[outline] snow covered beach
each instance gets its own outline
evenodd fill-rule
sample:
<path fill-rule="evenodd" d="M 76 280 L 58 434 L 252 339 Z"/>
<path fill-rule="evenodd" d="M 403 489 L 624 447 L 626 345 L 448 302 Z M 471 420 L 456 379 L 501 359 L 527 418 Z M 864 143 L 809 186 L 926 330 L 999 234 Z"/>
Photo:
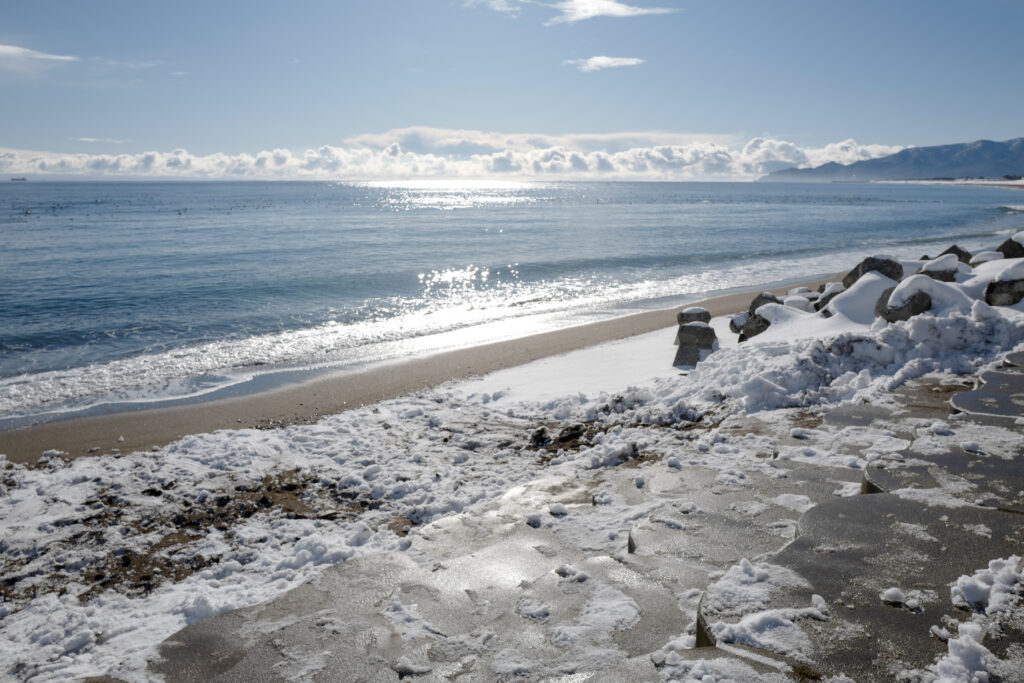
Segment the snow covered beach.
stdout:
<path fill-rule="evenodd" d="M 684 375 L 671 367 L 673 327 L 607 345 L 402 396 L 281 430 L 243 429 L 191 435 L 159 449 L 66 460 L 54 452 L 35 468 L 7 463 L 2 472 L 4 582 L 0 648 L 7 676 L 44 681 L 104 674 L 130 681 L 185 675 L 174 651 L 195 660 L 202 642 L 231 654 L 229 670 L 237 680 L 253 669 L 288 680 L 329 679 L 343 664 L 371 678 L 509 675 L 542 680 L 596 672 L 608 679 L 784 679 L 812 669 L 833 680 L 894 680 L 1012 679 L 1024 662 L 1013 636 L 1021 632 L 1021 524 L 1011 511 L 1024 509 L 1020 477 L 1000 466 L 1023 458 L 1020 420 L 992 409 L 986 417 L 951 417 L 943 401 L 1024 348 L 1023 254 L 983 252 L 966 259 L 902 260 L 899 274 L 868 271 L 847 286 L 834 286 L 823 316 L 804 291 L 754 310 L 768 329 L 738 345 L 724 316 L 712 320 L 721 347 Z M 883 491 L 871 505 L 875 526 L 847 539 L 827 539 L 828 514 L 860 493 L 866 483 Z M 883 540 L 883 560 L 830 592 L 829 576 L 813 576 L 801 551 L 823 565 L 871 555 L 870 535 Z M 829 654 L 859 643 L 877 657 L 865 665 Z M 189 623 L 207 638 L 180 634 L 159 652 L 167 662 L 150 664 L 161 641 Z M 984 478 L 949 463 L 976 462 Z M 261 612 L 232 613 L 278 597 Z M 722 647 L 698 649 L 701 632 Z M 347 596 L 341 605 L 328 604 L 324 595 Z M 276 639 L 276 655 L 256 661 Z M 898 321 L 912 301 L 920 310 Z M 901 638 L 885 639 L 885 623 Z M 1024 246 L 1024 232 L 1006 241 Z"/>

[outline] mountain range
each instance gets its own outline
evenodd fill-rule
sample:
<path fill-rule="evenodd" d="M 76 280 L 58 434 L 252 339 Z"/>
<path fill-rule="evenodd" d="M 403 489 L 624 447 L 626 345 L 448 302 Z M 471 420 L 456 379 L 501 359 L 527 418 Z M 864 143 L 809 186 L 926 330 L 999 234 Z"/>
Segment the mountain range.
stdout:
<path fill-rule="evenodd" d="M 927 147 L 911 147 L 891 155 L 874 159 L 858 161 L 847 165 L 831 162 L 812 168 L 789 168 L 773 172 L 761 178 L 762 181 L 808 182 L 980 178 L 1000 178 L 1024 175 L 1024 137 L 1000 142 L 987 140 Z"/>

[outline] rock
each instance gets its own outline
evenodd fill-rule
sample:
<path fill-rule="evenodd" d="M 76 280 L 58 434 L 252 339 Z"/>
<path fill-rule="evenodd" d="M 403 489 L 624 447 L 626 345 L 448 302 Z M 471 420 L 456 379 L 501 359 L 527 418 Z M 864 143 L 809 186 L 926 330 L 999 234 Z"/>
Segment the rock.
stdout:
<path fill-rule="evenodd" d="M 985 293 L 985 302 L 992 306 L 1011 306 L 1020 302 L 1024 297 L 1024 280 L 1019 280 L 1001 281 L 992 281 L 986 286 Z"/>
<path fill-rule="evenodd" d="M 694 322 L 710 323 L 711 317 L 710 313 L 707 309 L 700 307 L 688 307 L 677 313 L 677 321 L 680 326 L 680 333 L 683 326 L 689 323 Z M 680 344 L 679 334 L 677 333 L 674 344 Z"/>
<path fill-rule="evenodd" d="M 794 288 L 790 289 L 787 293 L 788 296 L 797 295 L 806 296 L 814 291 L 805 286 L 801 286 Z"/>
<path fill-rule="evenodd" d="M 739 334 L 750 315 L 748 312 L 743 312 L 731 318 L 729 325 L 730 330 L 734 333 Z"/>
<path fill-rule="evenodd" d="M 946 282 L 954 282 L 956 273 L 958 272 L 959 258 L 957 254 L 953 253 L 949 253 L 925 264 L 919 269 L 918 273 L 925 275 L 939 281 Z"/>
<path fill-rule="evenodd" d="M 783 304 L 788 307 L 795 308 L 807 312 L 814 312 L 815 310 L 810 300 L 801 295 L 790 295 L 783 300 Z"/>
<path fill-rule="evenodd" d="M 692 322 L 681 326 L 678 332 L 677 337 L 681 343 L 687 343 L 709 348 L 713 342 L 717 339 L 715 331 L 711 326 L 704 322 Z"/>
<path fill-rule="evenodd" d="M 717 345 L 717 336 L 714 329 L 706 323 L 697 321 L 681 325 L 677 334 L 677 340 L 679 344 L 673 363 L 674 366 L 694 366 L 714 351 Z"/>
<path fill-rule="evenodd" d="M 965 263 L 969 263 L 971 259 L 971 253 L 959 247 L 959 246 L 955 244 L 938 255 L 941 257 L 950 254 L 955 255 L 960 262 Z"/>
<path fill-rule="evenodd" d="M 914 292 L 902 306 L 892 308 L 889 304 L 890 297 L 895 288 L 889 288 L 884 291 L 875 306 L 875 314 L 890 323 L 907 320 L 916 315 L 926 312 L 931 308 L 932 302 L 931 298 L 926 292 L 920 291 Z"/>
<path fill-rule="evenodd" d="M 700 307 L 689 307 L 684 309 L 677 314 L 677 321 L 679 325 L 684 325 L 691 322 L 697 322 L 710 323 L 711 319 L 711 314 L 706 308 Z"/>
<path fill-rule="evenodd" d="M 1024 245 L 1017 238 L 1023 236 L 1024 232 L 1017 234 L 1003 242 L 996 250 L 1004 255 L 1007 259 L 1024 257 Z"/>
<path fill-rule="evenodd" d="M 769 303 L 776 303 L 781 304 L 782 302 L 779 298 L 769 292 L 762 292 L 753 299 L 749 307 L 748 312 L 750 316 L 753 316 L 758 308 L 763 305 Z"/>
<path fill-rule="evenodd" d="M 770 326 L 770 322 L 758 314 L 750 315 L 740 331 L 739 342 L 743 342 L 755 336 L 764 332 Z"/>
<path fill-rule="evenodd" d="M 925 254 L 926 255 L 922 255 L 918 260 L 925 261 L 931 260 L 931 258 L 929 255 Z"/>
<path fill-rule="evenodd" d="M 895 289 L 895 287 L 890 287 L 884 290 L 876 302 L 874 308 L 875 317 L 883 317 L 888 307 L 889 298 Z"/>
<path fill-rule="evenodd" d="M 995 251 L 985 251 L 974 255 L 971 259 L 970 264 L 973 267 L 992 261 L 1004 259 L 1005 257 L 1001 252 Z"/>
<path fill-rule="evenodd" d="M 867 257 L 847 274 L 842 281 L 844 288 L 849 288 L 865 273 L 873 270 L 878 272 L 885 276 L 897 281 L 901 280 L 903 276 L 903 268 L 899 263 L 886 257 L 879 256 Z"/>
<path fill-rule="evenodd" d="M 840 283 L 829 282 L 821 286 L 821 294 L 817 300 L 813 303 L 815 310 L 820 311 L 832 301 L 831 300 L 846 290 Z"/>

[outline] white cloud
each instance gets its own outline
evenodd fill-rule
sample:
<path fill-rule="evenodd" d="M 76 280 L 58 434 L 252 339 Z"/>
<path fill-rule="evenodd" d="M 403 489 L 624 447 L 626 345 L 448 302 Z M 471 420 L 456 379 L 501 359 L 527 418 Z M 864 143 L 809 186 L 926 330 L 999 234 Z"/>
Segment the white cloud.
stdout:
<path fill-rule="evenodd" d="M 0 44 L 0 69 L 14 72 L 25 75 L 30 75 L 65 64 L 79 61 L 79 57 L 73 56 L 51 54 L 40 52 L 19 46 Z"/>
<path fill-rule="evenodd" d="M 727 146 L 734 146 L 742 142 L 734 135 L 687 134 L 651 131 L 592 134 L 566 134 L 562 135 L 488 132 L 476 130 L 437 128 L 422 126 L 415 126 L 390 130 L 382 133 L 363 134 L 346 138 L 343 143 L 350 146 L 382 149 L 393 143 L 398 143 L 405 150 L 416 152 L 429 152 L 442 155 L 478 154 L 498 152 L 503 150 L 524 151 L 561 147 L 587 151 L 604 151 L 615 152 L 640 147 L 665 146 L 683 146 L 698 142 L 714 142 Z"/>
<path fill-rule="evenodd" d="M 85 137 L 71 137 L 69 140 L 80 142 L 91 143 L 123 144 L 128 141 L 109 138 Z"/>
<path fill-rule="evenodd" d="M 565 0 L 555 3 L 554 7 L 560 11 L 559 15 L 548 21 L 544 25 L 551 25 L 561 23 L 570 23 L 598 17 L 627 17 L 645 15 L 673 13 L 676 9 L 664 8 L 644 8 L 628 5 L 616 0 Z"/>
<path fill-rule="evenodd" d="M 164 64 L 163 60 L 141 61 L 136 62 L 110 59 L 99 57 L 92 57 L 91 61 L 106 68 L 133 71 L 147 70 Z"/>
<path fill-rule="evenodd" d="M 482 5 L 486 6 L 493 10 L 506 13 L 516 14 L 520 11 L 523 0 L 464 0 L 464 6 Z"/>
<path fill-rule="evenodd" d="M 133 154 L 69 154 L 0 148 L 0 172 L 5 174 L 79 176 L 288 179 L 385 180 L 420 178 L 620 179 L 646 180 L 751 179 L 781 167 L 816 165 L 829 161 L 847 162 L 897 152 L 899 147 L 860 145 L 851 140 L 808 149 L 784 140 L 755 138 L 742 145 L 729 136 L 691 136 L 661 132 L 557 136 L 495 133 L 418 127 L 352 137 L 342 146 L 326 145 L 296 153 L 285 149 L 264 150 L 256 153 L 195 155 L 183 149 Z"/>
<path fill-rule="evenodd" d="M 638 58 L 625 58 L 602 56 L 596 56 L 585 59 L 566 60 L 565 64 L 572 65 L 584 72 L 592 72 L 604 69 L 617 67 L 638 65 L 644 63 L 645 60 Z"/>
<path fill-rule="evenodd" d="M 806 165 L 817 166 L 832 161 L 843 164 L 849 164 L 857 161 L 889 155 L 899 151 L 904 148 L 900 146 L 878 145 L 861 145 L 851 138 L 837 143 L 830 143 L 823 148 L 807 150 L 808 157 Z"/>
<path fill-rule="evenodd" d="M 670 13 L 678 11 L 672 8 L 648 8 L 633 6 L 617 0 L 563 0 L 553 3 L 549 3 L 538 0 L 464 0 L 464 6 L 483 5 L 493 10 L 516 16 L 525 5 L 536 5 L 557 10 L 558 14 L 544 23 L 548 26 L 563 23 L 572 23 L 598 17 L 627 17 Z"/>

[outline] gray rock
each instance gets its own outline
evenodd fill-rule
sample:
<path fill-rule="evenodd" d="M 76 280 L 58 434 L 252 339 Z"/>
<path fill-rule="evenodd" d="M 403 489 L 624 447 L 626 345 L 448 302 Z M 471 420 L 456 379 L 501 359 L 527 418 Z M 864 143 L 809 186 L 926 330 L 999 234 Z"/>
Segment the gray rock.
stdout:
<path fill-rule="evenodd" d="M 962 269 L 969 271 L 970 267 L 962 264 L 958 253 L 944 253 L 934 260 L 924 264 L 917 272 L 938 281 L 947 282 L 955 282 L 957 273 Z M 969 257 L 970 255 L 960 250 Z M 956 248 L 955 245 L 951 249 Z"/>
<path fill-rule="evenodd" d="M 745 311 L 731 318 L 729 325 L 730 330 L 734 333 L 738 334 L 743 330 L 741 329 L 751 315 Z"/>
<path fill-rule="evenodd" d="M 677 339 L 682 343 L 694 344 L 703 348 L 711 348 L 714 342 L 717 338 L 715 330 L 709 324 L 702 322 L 692 322 L 684 325 L 681 325 L 677 334 Z"/>
<path fill-rule="evenodd" d="M 1003 242 L 996 250 L 1004 255 L 1006 259 L 1024 257 L 1024 245 L 1022 245 L 1011 238 Z"/>
<path fill-rule="evenodd" d="M 711 319 L 711 314 L 706 308 L 698 307 L 690 307 L 684 309 L 677 314 L 677 321 L 679 325 L 684 325 L 691 322 L 697 322 L 710 323 Z"/>
<path fill-rule="evenodd" d="M 838 291 L 833 291 L 828 294 L 820 296 L 817 300 L 813 302 L 814 309 L 817 311 L 821 311 L 826 306 L 837 296 L 846 290 L 836 290 Z"/>
<path fill-rule="evenodd" d="M 674 366 L 694 366 L 709 352 L 713 351 L 717 340 L 717 336 L 714 329 L 704 322 L 692 322 L 680 326 L 677 336 L 677 340 L 679 344 L 673 363 Z"/>
<path fill-rule="evenodd" d="M 989 305 L 996 306 L 1011 306 L 1020 302 L 1024 297 L 1024 280 L 1011 280 L 1009 281 L 992 281 L 986 286 L 985 295 L 985 300 Z"/>
<path fill-rule="evenodd" d="M 973 267 L 992 261 L 1005 259 L 1005 256 L 1001 252 L 995 251 L 984 251 L 973 255 L 970 264 Z"/>
<path fill-rule="evenodd" d="M 926 270 L 922 269 L 917 272 L 936 280 L 944 282 L 955 282 L 955 276 L 957 272 L 956 270 Z"/>
<path fill-rule="evenodd" d="M 874 313 L 875 317 L 883 317 L 888 308 L 889 299 L 892 293 L 895 289 L 895 287 L 891 287 L 884 290 L 877 301 L 874 307 Z"/>
<path fill-rule="evenodd" d="M 817 299 L 812 302 L 816 311 L 822 311 L 835 297 L 846 290 L 839 282 L 827 282 L 819 286 L 819 295 Z"/>
<path fill-rule="evenodd" d="M 972 256 L 971 253 L 959 247 L 959 246 L 955 244 L 939 254 L 939 257 L 949 254 L 955 254 L 960 262 L 965 263 L 969 263 Z"/>
<path fill-rule="evenodd" d="M 782 302 L 779 298 L 769 292 L 762 292 L 753 299 L 749 307 L 748 312 L 750 316 L 754 315 L 760 306 L 770 303 L 776 303 L 781 304 Z"/>
<path fill-rule="evenodd" d="M 770 322 L 766 319 L 759 315 L 755 314 L 750 316 L 744 324 L 739 336 L 739 342 L 743 342 L 755 336 L 764 332 L 770 326 Z"/>
<path fill-rule="evenodd" d="M 927 293 L 920 291 L 914 293 L 904 305 L 897 307 L 892 307 L 889 302 L 890 296 L 895 288 L 886 289 L 877 302 L 874 309 L 875 314 L 890 323 L 907 320 L 914 316 L 925 312 L 931 308 L 931 298 Z"/>
<path fill-rule="evenodd" d="M 853 269 L 843 278 L 842 283 L 845 289 L 849 289 L 862 275 L 873 270 L 885 276 L 897 281 L 901 280 L 903 276 L 903 267 L 897 262 L 890 259 L 879 257 L 867 257 Z"/>

